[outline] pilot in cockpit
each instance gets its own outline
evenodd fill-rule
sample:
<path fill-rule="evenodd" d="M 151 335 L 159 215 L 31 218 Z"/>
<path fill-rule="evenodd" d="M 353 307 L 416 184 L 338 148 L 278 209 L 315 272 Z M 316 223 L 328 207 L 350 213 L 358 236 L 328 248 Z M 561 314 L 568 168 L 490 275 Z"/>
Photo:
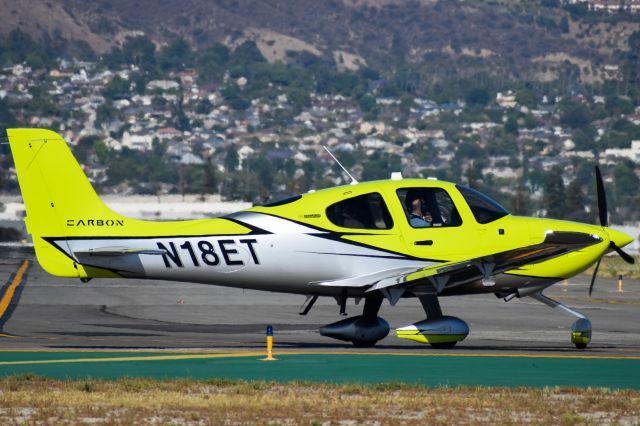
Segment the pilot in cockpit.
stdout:
<path fill-rule="evenodd" d="M 432 226 L 432 222 L 433 220 L 431 214 L 427 211 L 423 212 L 424 201 L 419 198 L 415 198 L 411 203 L 411 211 L 409 219 L 411 226 L 417 228 L 428 227 Z"/>

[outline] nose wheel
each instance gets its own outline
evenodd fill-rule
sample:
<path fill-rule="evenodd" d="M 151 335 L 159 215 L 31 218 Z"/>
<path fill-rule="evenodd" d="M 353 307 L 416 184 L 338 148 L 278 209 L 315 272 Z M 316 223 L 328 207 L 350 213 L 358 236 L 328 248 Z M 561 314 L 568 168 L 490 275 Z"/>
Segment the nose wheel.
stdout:
<path fill-rule="evenodd" d="M 585 349 L 590 341 L 591 339 L 592 329 L 590 321 L 586 318 L 581 318 L 576 321 L 572 326 L 571 341 L 575 345 L 577 349 Z"/>
<path fill-rule="evenodd" d="M 529 296 L 552 308 L 556 309 L 556 308 L 565 313 L 578 318 L 578 320 L 574 322 L 571 328 L 571 341 L 577 349 L 586 349 L 587 345 L 590 343 L 592 335 L 592 328 L 591 323 L 585 315 L 575 310 L 570 308 L 563 304 L 542 294 L 542 292 L 537 292 Z"/>

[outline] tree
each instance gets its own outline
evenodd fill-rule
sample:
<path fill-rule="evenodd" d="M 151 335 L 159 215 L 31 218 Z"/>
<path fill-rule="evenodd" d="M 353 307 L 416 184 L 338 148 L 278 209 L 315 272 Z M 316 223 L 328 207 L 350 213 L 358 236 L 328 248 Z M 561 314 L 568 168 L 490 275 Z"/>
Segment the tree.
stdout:
<path fill-rule="evenodd" d="M 535 95 L 532 91 L 527 89 L 524 89 L 516 92 L 516 100 L 518 104 L 525 106 L 531 109 L 536 107 L 537 103 Z"/>
<path fill-rule="evenodd" d="M 628 37 L 628 41 L 629 51 L 634 52 L 640 52 L 640 31 L 635 31 Z"/>
<path fill-rule="evenodd" d="M 207 49 L 198 56 L 197 61 L 198 78 L 202 82 L 208 83 L 221 80 L 229 62 L 230 57 L 230 53 L 228 48 L 220 43 L 215 43 L 214 45 Z"/>
<path fill-rule="evenodd" d="M 568 100 L 570 101 L 562 101 L 561 108 L 560 120 L 563 125 L 576 129 L 582 128 L 588 125 L 591 122 L 588 108 L 583 104 Z"/>
<path fill-rule="evenodd" d="M 508 134 L 518 135 L 519 132 L 518 125 L 517 117 L 515 115 L 511 115 L 507 120 L 504 125 L 504 131 Z"/>
<path fill-rule="evenodd" d="M 4 100 L 0 99 L 0 134 L 4 135 L 5 129 L 16 125 L 16 119 L 10 109 L 8 104 Z"/>
<path fill-rule="evenodd" d="M 415 106 L 414 97 L 408 94 L 405 94 L 400 97 L 400 109 L 401 109 L 403 113 L 408 114 L 413 107 Z"/>
<path fill-rule="evenodd" d="M 227 171 L 233 171 L 237 169 L 239 165 L 239 156 L 235 145 L 230 145 L 226 152 L 224 165 Z"/>
<path fill-rule="evenodd" d="M 117 119 L 119 115 L 118 111 L 109 100 L 103 104 L 98 107 L 96 113 L 95 126 L 98 127 L 103 124 L 106 124 Z"/>
<path fill-rule="evenodd" d="M 520 181 L 517 186 L 515 194 L 512 199 L 512 213 L 516 215 L 526 215 L 530 214 L 530 209 L 531 201 L 529 196 L 530 192 L 524 185 L 522 181 Z"/>
<path fill-rule="evenodd" d="M 151 40 L 144 36 L 139 36 L 135 37 L 128 37 L 125 42 L 122 49 L 123 57 L 126 63 L 128 63 L 136 65 L 143 69 L 148 70 L 154 66 L 156 61 L 155 54 L 155 46 Z"/>
<path fill-rule="evenodd" d="M 170 44 L 160 51 L 158 57 L 158 61 L 161 69 L 165 71 L 176 70 L 181 70 L 189 68 L 193 65 L 193 61 L 194 55 L 190 45 L 182 38 L 178 38 L 173 40 Z"/>
<path fill-rule="evenodd" d="M 86 163 L 90 158 L 91 154 L 93 154 L 94 144 L 99 140 L 99 136 L 86 136 L 79 139 L 76 145 L 73 150 L 75 156 L 77 160 L 81 163 Z"/>
<path fill-rule="evenodd" d="M 287 96 L 291 104 L 296 111 L 299 111 L 306 107 L 310 106 L 311 102 L 310 94 L 308 90 L 301 88 L 295 87 L 287 91 Z"/>
<path fill-rule="evenodd" d="M 119 97 L 126 96 L 130 94 L 130 89 L 131 83 L 117 75 L 105 86 L 102 92 L 103 96 L 107 99 L 113 99 Z"/>
<path fill-rule="evenodd" d="M 249 101 L 242 97 L 239 88 L 234 84 L 229 84 L 223 88 L 221 92 L 225 99 L 233 109 L 240 111 L 241 110 L 246 110 L 250 105 Z"/>
<path fill-rule="evenodd" d="M 366 95 L 361 98 L 359 102 L 359 106 L 362 112 L 367 113 L 371 112 L 377 107 L 376 100 L 373 96 L 367 95 Z"/>
<path fill-rule="evenodd" d="M 585 204 L 586 198 L 581 185 L 578 179 L 574 179 L 566 188 L 566 213 L 565 218 L 569 220 L 588 223 L 591 221 L 589 215 L 585 210 Z"/>
<path fill-rule="evenodd" d="M 195 109 L 196 113 L 205 115 L 210 113 L 213 109 L 213 105 L 208 98 L 204 97 L 206 98 L 201 99 L 196 105 Z"/>
<path fill-rule="evenodd" d="M 565 16 L 561 18 L 559 26 L 560 30 L 565 34 L 569 33 L 570 29 L 570 26 L 568 18 Z"/>
<path fill-rule="evenodd" d="M 233 62 L 238 65 L 243 66 L 247 66 L 252 64 L 265 62 L 265 59 L 260 51 L 257 47 L 255 42 L 251 41 L 246 41 L 235 49 L 231 57 Z"/>
<path fill-rule="evenodd" d="M 634 215 L 637 217 L 640 206 L 639 198 L 640 194 L 640 181 L 635 173 L 635 164 L 630 161 L 621 161 L 615 166 L 614 173 L 614 191 L 616 211 L 620 213 L 615 219 L 621 221 L 626 217 Z"/>
<path fill-rule="evenodd" d="M 215 169 L 212 162 L 212 157 L 206 159 L 204 166 L 204 174 L 203 189 L 202 193 L 215 193 L 217 185 L 217 178 Z"/>
<path fill-rule="evenodd" d="M 553 166 L 547 173 L 544 179 L 544 188 L 543 205 L 546 210 L 546 217 L 560 219 L 564 218 L 566 211 L 566 197 L 564 184 L 562 174 L 562 168 L 559 166 Z"/>
<path fill-rule="evenodd" d="M 481 190 L 482 186 L 482 181 L 483 177 L 480 162 L 475 161 L 468 166 L 465 172 L 465 179 L 468 186 L 476 189 Z"/>
<path fill-rule="evenodd" d="M 382 154 L 377 152 L 367 158 L 363 165 L 362 179 L 366 181 L 371 180 L 384 179 L 389 178 L 392 172 L 401 171 L 401 162 L 399 156 L 391 154 Z"/>
<path fill-rule="evenodd" d="M 474 87 L 467 91 L 465 96 L 465 100 L 468 104 L 475 105 L 480 105 L 482 106 L 487 105 L 490 99 L 490 95 L 488 89 L 481 87 Z"/>
<path fill-rule="evenodd" d="M 178 102 L 178 107 L 175 113 L 175 118 L 174 123 L 177 130 L 183 131 L 187 131 L 191 130 L 191 124 L 187 116 L 182 107 L 182 102 Z"/>
<path fill-rule="evenodd" d="M 589 125 L 576 132 L 573 137 L 574 142 L 577 150 L 586 151 L 597 151 L 598 147 L 596 140 L 597 132 L 594 126 Z"/>

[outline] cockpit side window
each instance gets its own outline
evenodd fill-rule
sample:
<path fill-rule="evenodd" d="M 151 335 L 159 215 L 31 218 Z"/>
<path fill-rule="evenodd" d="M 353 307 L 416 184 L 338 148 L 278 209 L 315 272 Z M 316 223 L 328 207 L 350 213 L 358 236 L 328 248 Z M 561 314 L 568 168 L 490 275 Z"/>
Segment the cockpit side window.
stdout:
<path fill-rule="evenodd" d="M 448 193 L 443 188 L 418 188 L 402 188 L 397 190 L 397 194 L 404 209 L 408 220 L 411 226 L 415 228 L 434 227 L 454 227 L 459 226 L 463 223 L 456 207 Z"/>
<path fill-rule="evenodd" d="M 496 220 L 509 214 L 502 206 L 492 199 L 484 194 L 471 188 L 460 185 L 455 185 L 460 192 L 469 206 L 477 222 L 481 224 L 485 224 Z"/>
<path fill-rule="evenodd" d="M 394 225 L 390 214 L 382 196 L 378 193 L 369 193 L 347 199 L 330 205 L 326 210 L 326 214 L 329 220 L 334 224 L 341 227 L 359 229 L 391 229 Z"/>

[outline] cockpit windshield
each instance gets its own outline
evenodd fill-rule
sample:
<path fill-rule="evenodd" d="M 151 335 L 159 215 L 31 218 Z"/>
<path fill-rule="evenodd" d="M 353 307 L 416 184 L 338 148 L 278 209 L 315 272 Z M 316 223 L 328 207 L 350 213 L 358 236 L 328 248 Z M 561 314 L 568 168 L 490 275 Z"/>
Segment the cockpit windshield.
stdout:
<path fill-rule="evenodd" d="M 481 224 L 490 223 L 509 214 L 503 207 L 494 200 L 482 193 L 471 188 L 459 185 L 455 185 L 464 198 L 471 210 L 477 222 Z"/>

